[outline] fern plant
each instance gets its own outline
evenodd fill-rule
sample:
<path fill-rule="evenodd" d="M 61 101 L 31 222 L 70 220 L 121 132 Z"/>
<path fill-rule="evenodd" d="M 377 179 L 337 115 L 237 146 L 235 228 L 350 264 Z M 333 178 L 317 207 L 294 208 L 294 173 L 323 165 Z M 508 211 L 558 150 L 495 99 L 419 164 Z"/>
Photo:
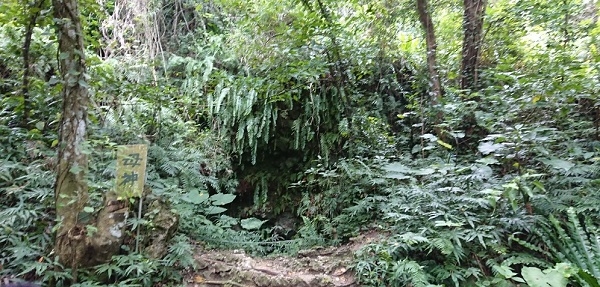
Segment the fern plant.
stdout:
<path fill-rule="evenodd" d="M 599 286 L 600 278 L 600 232 L 598 228 L 598 224 L 592 220 L 590 216 L 576 212 L 574 208 L 569 208 L 563 213 L 565 217 L 557 217 L 550 215 L 547 220 L 540 222 L 539 229 L 534 230 L 534 234 L 539 243 L 523 240 L 513 236 L 512 239 L 528 249 L 541 254 L 551 259 L 557 263 L 566 262 L 578 269 L 574 276 L 577 282 L 581 286 Z"/>
<path fill-rule="evenodd" d="M 16 160 L 9 156 L 0 160 L 0 195 L 3 199 L 0 203 L 0 250 L 0 275 L 20 273 L 24 270 L 29 270 L 33 263 L 40 259 L 45 257 L 47 251 L 52 243 L 51 236 L 51 230 L 47 227 L 52 224 L 52 219 L 48 213 L 48 207 L 52 205 L 53 192 L 52 188 L 53 174 L 45 168 L 45 163 L 42 159 L 30 161 L 24 157 Z"/>
<path fill-rule="evenodd" d="M 510 197 L 505 190 L 507 183 L 514 182 L 512 178 L 495 179 L 492 169 L 483 163 L 465 164 L 430 159 L 421 161 L 428 164 L 424 166 L 401 162 L 396 162 L 383 166 L 389 182 L 381 194 L 369 194 L 354 207 L 346 209 L 345 213 L 373 212 L 368 207 L 381 214 L 391 234 L 387 240 L 358 253 L 356 268 L 358 276 L 371 283 L 375 273 L 385 286 L 425 286 L 429 284 L 449 286 L 475 286 L 483 282 L 495 280 L 493 266 L 518 253 L 508 245 L 508 237 L 515 232 L 528 232 L 536 217 L 528 215 L 524 205 L 512 203 L 523 199 Z M 525 178 L 519 178 L 521 184 L 532 184 Z M 509 280 L 499 278 L 496 282 L 511 284 Z"/>
<path fill-rule="evenodd" d="M 354 268 L 358 275 L 359 282 L 365 286 L 410 286 L 421 287 L 436 286 L 429 283 L 431 277 L 418 262 L 408 258 L 396 259 L 390 254 L 390 250 L 378 244 L 372 244 L 366 246 L 357 252 L 356 256 L 363 259 L 356 264 Z"/>

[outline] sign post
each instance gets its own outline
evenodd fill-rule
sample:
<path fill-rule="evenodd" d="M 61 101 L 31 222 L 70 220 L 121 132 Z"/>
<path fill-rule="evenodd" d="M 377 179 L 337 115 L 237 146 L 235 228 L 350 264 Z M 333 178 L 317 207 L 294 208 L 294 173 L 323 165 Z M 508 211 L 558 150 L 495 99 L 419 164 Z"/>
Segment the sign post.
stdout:
<path fill-rule="evenodd" d="M 142 213 L 142 208 L 143 192 L 146 175 L 145 172 L 147 161 L 147 145 L 141 144 L 137 145 L 123 145 L 117 147 L 116 186 L 116 194 L 119 199 L 128 199 L 139 196 L 138 219 L 141 219 Z M 137 226 L 136 247 L 136 252 L 139 252 L 139 243 L 141 226 Z"/>

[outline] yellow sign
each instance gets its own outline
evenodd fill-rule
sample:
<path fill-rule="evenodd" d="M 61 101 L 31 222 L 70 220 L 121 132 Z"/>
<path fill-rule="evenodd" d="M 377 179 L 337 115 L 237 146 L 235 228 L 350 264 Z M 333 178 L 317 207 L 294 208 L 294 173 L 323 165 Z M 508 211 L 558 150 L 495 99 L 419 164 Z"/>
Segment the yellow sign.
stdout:
<path fill-rule="evenodd" d="M 147 145 L 126 145 L 117 147 L 117 160 L 116 173 L 117 177 L 116 182 L 116 192 L 118 197 L 126 198 L 137 197 L 142 197 L 145 178 L 145 172 L 147 160 Z"/>

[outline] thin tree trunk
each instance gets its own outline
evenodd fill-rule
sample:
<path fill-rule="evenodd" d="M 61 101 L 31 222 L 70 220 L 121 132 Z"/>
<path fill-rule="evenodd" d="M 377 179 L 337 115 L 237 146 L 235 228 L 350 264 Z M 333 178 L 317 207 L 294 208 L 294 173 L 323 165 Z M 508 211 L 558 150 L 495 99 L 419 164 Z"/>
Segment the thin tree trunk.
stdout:
<path fill-rule="evenodd" d="M 427 59 L 427 63 L 430 81 L 432 98 L 432 103 L 436 105 L 442 97 L 442 91 L 440 79 L 437 67 L 437 61 L 436 56 L 437 46 L 433 23 L 429 10 L 427 0 L 417 0 L 417 8 L 420 21 L 426 35 Z"/>
<path fill-rule="evenodd" d="M 29 22 L 26 28 L 25 39 L 22 50 L 23 66 L 23 75 L 22 84 L 23 110 L 22 127 L 28 127 L 31 107 L 31 100 L 29 94 L 29 77 L 31 73 L 30 60 L 30 49 L 33 31 L 36 25 L 37 20 L 44 5 L 45 0 L 39 0 L 32 8 L 33 12 L 29 12 L 30 16 Z"/>
<path fill-rule="evenodd" d="M 478 62 L 482 39 L 483 23 L 486 4 L 486 0 L 463 0 L 464 4 L 463 27 L 464 36 L 462 50 L 462 59 L 460 75 L 460 85 L 461 89 L 477 89 L 478 73 Z"/>
<path fill-rule="evenodd" d="M 79 217 L 88 201 L 88 186 L 85 178 L 88 162 L 86 154 L 83 150 L 83 144 L 86 139 L 87 125 L 87 112 L 89 97 L 86 81 L 86 74 L 84 40 L 78 7 L 77 0 L 52 0 L 57 27 L 59 50 L 59 67 L 63 82 L 63 101 L 62 116 L 60 125 L 57 176 L 55 187 L 56 207 L 56 214 L 60 224 L 56 236 L 55 252 L 61 263 L 76 270 L 85 255 L 87 235 L 85 226 L 89 224 Z"/>

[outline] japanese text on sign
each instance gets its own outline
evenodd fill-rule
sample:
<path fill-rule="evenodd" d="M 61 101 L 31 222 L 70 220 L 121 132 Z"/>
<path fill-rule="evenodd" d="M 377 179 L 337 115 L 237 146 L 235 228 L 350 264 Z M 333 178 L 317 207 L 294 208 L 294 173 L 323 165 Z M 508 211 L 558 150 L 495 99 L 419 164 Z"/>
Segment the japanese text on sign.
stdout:
<path fill-rule="evenodd" d="M 117 163 L 116 172 L 117 176 L 116 183 L 116 192 L 119 197 L 129 198 L 132 197 L 141 197 L 143 190 L 145 175 L 145 171 L 147 159 L 147 145 L 126 145 L 126 146 L 117 146 Z"/>

